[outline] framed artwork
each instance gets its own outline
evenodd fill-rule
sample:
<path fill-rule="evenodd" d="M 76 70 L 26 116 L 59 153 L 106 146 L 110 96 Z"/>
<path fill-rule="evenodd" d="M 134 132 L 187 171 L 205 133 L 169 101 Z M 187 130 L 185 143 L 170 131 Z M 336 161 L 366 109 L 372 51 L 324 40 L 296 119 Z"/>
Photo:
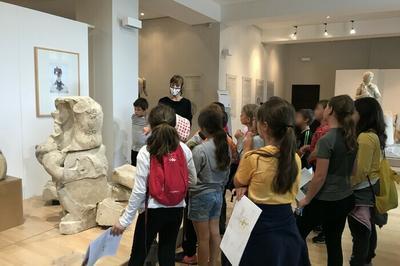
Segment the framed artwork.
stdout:
<path fill-rule="evenodd" d="M 257 79 L 256 82 L 256 87 L 255 100 L 255 104 L 259 105 L 264 102 L 264 80 Z"/>
<path fill-rule="evenodd" d="M 56 98 L 66 96 L 80 96 L 80 72 L 79 53 L 70 52 L 52 49 L 37 47 L 34 48 L 35 72 L 36 100 L 36 113 L 37 117 L 41 117 L 50 116 L 55 109 L 54 102 Z"/>
<path fill-rule="evenodd" d="M 226 74 L 226 90 L 229 92 L 231 100 L 231 106 L 230 110 L 231 110 L 230 114 L 232 117 L 236 117 L 237 99 L 237 77 L 236 75 Z"/>
<path fill-rule="evenodd" d="M 242 106 L 246 105 L 251 103 L 251 97 L 252 85 L 251 87 L 252 79 L 249 77 L 242 77 Z"/>

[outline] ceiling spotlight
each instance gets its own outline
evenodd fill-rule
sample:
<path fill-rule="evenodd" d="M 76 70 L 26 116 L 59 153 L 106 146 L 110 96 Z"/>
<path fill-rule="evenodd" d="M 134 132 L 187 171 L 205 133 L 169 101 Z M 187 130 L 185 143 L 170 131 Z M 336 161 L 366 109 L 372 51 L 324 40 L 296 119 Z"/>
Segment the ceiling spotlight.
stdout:
<path fill-rule="evenodd" d="M 329 35 L 327 29 L 327 23 L 324 23 L 324 36 L 328 37 Z"/>
<path fill-rule="evenodd" d="M 330 19 L 331 17 L 329 15 L 325 18 L 327 19 Z"/>
<path fill-rule="evenodd" d="M 140 16 L 144 16 L 145 15 L 142 11 L 140 14 Z"/>
<path fill-rule="evenodd" d="M 352 35 L 356 34 L 356 31 L 354 27 L 354 20 L 352 20 L 350 21 L 352 25 L 351 26 L 350 34 Z"/>
<path fill-rule="evenodd" d="M 292 40 L 297 40 L 297 32 L 298 26 L 294 26 L 294 32 L 290 35 L 292 36 L 290 36 Z"/>

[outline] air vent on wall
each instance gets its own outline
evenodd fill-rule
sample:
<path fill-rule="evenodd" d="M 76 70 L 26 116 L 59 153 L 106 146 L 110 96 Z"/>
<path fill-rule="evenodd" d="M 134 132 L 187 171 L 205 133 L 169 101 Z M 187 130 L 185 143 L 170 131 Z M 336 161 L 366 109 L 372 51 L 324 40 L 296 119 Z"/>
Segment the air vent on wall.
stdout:
<path fill-rule="evenodd" d="M 299 59 L 303 62 L 310 62 L 311 61 L 311 57 L 302 57 Z"/>
<path fill-rule="evenodd" d="M 130 17 L 123 17 L 125 18 L 121 19 L 121 23 L 123 27 L 131 29 L 141 29 L 142 27 L 142 22 L 140 20 Z"/>

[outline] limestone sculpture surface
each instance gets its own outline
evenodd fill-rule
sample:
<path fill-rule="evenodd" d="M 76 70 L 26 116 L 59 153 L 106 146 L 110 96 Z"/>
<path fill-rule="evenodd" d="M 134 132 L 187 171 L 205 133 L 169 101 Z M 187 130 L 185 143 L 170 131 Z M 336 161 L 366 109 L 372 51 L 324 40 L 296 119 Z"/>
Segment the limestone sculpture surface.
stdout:
<path fill-rule="evenodd" d="M 6 178 L 7 170 L 7 163 L 5 158 L 1 150 L 0 151 L 0 181 Z"/>
<path fill-rule="evenodd" d="M 36 146 L 36 157 L 51 176 L 56 188 L 58 199 L 63 208 L 65 214 L 62 218 L 59 227 L 61 234 L 73 234 L 87 229 L 96 226 L 96 218 L 97 204 L 109 196 L 110 190 L 107 181 L 107 173 L 108 165 L 105 153 L 105 148 L 102 144 L 102 132 L 103 114 L 101 106 L 88 96 L 58 97 L 55 102 L 56 110 L 52 115 L 54 119 L 54 130 L 45 143 Z"/>
<path fill-rule="evenodd" d="M 363 81 L 359 86 L 356 91 L 356 99 L 362 98 L 365 97 L 372 97 L 379 101 L 381 97 L 381 94 L 376 84 L 372 83 L 372 81 L 374 77 L 374 73 L 369 71 L 364 73 L 363 77 Z"/>

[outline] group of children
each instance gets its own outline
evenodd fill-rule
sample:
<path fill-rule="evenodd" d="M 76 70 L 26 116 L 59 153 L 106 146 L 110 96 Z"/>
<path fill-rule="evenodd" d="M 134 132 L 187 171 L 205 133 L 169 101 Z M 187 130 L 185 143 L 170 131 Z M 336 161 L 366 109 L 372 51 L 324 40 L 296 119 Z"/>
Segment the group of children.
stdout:
<path fill-rule="evenodd" d="M 348 218 L 354 245 L 350 265 L 364 265 L 371 262 L 376 246 L 376 232 L 373 211 L 375 195 L 369 190 L 379 191 L 379 166 L 386 139 L 383 112 L 378 102 L 372 98 L 362 98 L 355 102 L 347 95 L 336 96 L 328 101 L 319 101 L 314 111 L 303 108 L 296 113 L 292 104 L 276 96 L 260 106 L 252 104 L 243 106 L 240 119 L 246 129 L 236 131 L 233 140 L 227 129 L 228 118 L 223 105 L 214 102 L 199 113 L 197 124 L 199 129 L 190 140 L 177 124 L 179 118 L 190 128 L 192 116 L 187 109 L 191 107 L 182 96 L 183 78 L 175 75 L 170 81 L 170 97 L 161 99 L 159 105 L 153 108 L 147 116 L 148 102 L 141 97 L 134 102 L 135 113 L 132 117 L 132 163 L 137 168 L 135 183 L 128 206 L 118 222 L 112 228 L 112 234 L 121 234 L 132 221 L 137 211 L 139 211 L 129 265 L 143 265 L 149 248 L 158 234 L 158 257 L 160 265 L 174 265 L 176 260 L 187 264 L 216 265 L 219 260 L 221 235 L 225 231 L 226 215 L 225 190 L 233 187 L 238 201 L 245 195 L 263 210 L 253 230 L 239 265 L 310 265 L 305 239 L 314 228 L 323 228 L 319 238 L 326 242 L 329 266 L 343 265 L 341 239 L 346 220 Z M 314 176 L 308 187 L 305 198 L 296 203 L 302 168 L 313 168 Z M 183 219 L 183 253 L 175 255 L 177 236 Z M 297 204 L 299 210 L 295 216 L 292 207 Z M 224 266 L 229 264 L 223 255 L 221 261 Z"/>

